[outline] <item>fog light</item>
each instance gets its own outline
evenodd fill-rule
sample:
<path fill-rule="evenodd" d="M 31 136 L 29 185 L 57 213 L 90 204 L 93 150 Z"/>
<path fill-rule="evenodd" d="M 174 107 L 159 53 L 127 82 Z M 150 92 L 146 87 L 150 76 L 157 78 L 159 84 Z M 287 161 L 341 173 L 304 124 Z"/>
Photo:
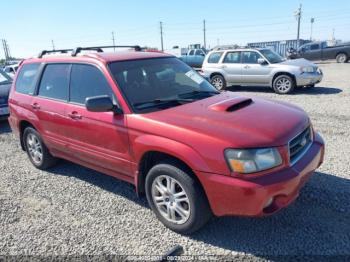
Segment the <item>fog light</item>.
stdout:
<path fill-rule="evenodd" d="M 272 196 L 271 199 L 270 197 L 266 203 L 265 202 L 264 208 L 265 208 L 271 205 L 273 201 L 273 200 Z"/>

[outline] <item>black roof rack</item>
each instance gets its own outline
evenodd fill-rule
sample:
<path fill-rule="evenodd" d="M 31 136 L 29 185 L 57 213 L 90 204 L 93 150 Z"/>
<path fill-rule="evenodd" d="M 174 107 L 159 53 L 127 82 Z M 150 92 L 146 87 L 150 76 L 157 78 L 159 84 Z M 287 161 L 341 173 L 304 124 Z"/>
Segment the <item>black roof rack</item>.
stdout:
<path fill-rule="evenodd" d="M 99 52 L 103 52 L 103 48 L 132 48 L 136 51 L 140 51 L 143 49 L 140 46 L 136 45 L 131 46 L 129 45 L 121 45 L 119 46 L 104 46 L 86 47 L 79 47 L 75 48 L 72 52 L 72 56 L 76 56 L 78 54 L 82 51 L 87 50 L 91 50 Z"/>
<path fill-rule="evenodd" d="M 66 53 L 74 50 L 72 49 L 60 49 L 58 50 L 44 50 L 39 53 L 38 58 L 42 58 L 45 55 L 51 53 Z"/>

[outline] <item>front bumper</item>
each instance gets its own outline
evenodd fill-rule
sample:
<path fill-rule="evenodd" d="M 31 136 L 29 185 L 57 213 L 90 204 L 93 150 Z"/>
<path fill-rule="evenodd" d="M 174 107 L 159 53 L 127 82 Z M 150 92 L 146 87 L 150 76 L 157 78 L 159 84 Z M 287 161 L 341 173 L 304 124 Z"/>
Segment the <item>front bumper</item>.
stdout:
<path fill-rule="evenodd" d="M 302 158 L 292 166 L 276 172 L 249 180 L 244 180 L 228 176 L 201 172 L 196 173 L 203 186 L 209 201 L 213 213 L 217 216 L 233 215 L 242 216 L 261 216 L 271 214 L 287 206 L 297 198 L 301 188 L 317 168 L 322 164 L 324 156 L 324 142 L 320 135 L 316 134 L 312 145 Z"/>
<path fill-rule="evenodd" d="M 313 85 L 318 83 L 322 81 L 323 75 L 322 71 L 316 71 L 318 72 L 310 73 L 303 73 L 296 76 L 296 82 L 297 86 L 304 86 Z"/>

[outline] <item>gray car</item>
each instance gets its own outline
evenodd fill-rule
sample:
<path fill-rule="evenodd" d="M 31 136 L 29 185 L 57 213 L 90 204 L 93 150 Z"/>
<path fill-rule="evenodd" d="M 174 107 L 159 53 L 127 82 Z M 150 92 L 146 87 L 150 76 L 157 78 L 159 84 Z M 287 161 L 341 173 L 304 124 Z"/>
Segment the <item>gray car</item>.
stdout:
<path fill-rule="evenodd" d="M 303 59 L 287 60 L 283 58 L 276 53 L 269 49 L 235 49 L 212 51 L 206 56 L 202 66 L 202 73 L 216 88 L 220 90 L 232 85 L 253 86 L 263 86 L 272 87 L 276 93 L 283 94 L 291 93 L 295 87 L 299 86 L 306 87 L 312 87 L 321 81 L 323 76 L 321 70 L 314 64 L 307 60 Z"/>

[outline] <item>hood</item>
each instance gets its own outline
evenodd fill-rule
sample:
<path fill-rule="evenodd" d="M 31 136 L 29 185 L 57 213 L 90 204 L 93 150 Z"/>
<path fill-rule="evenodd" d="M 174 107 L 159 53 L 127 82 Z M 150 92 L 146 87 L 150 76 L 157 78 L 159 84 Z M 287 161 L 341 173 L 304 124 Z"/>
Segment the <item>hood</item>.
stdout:
<path fill-rule="evenodd" d="M 280 63 L 278 64 L 289 65 L 301 67 L 308 67 L 306 66 L 318 67 L 315 64 L 303 58 L 298 58 L 300 59 L 287 60 Z"/>
<path fill-rule="evenodd" d="M 204 141 L 215 141 L 228 147 L 243 148 L 267 147 L 285 145 L 297 134 L 305 129 L 309 124 L 309 118 L 303 110 L 295 106 L 286 103 L 263 99 L 256 97 L 248 97 L 231 92 L 224 92 L 218 95 L 191 103 L 156 112 L 145 114 L 142 117 L 153 123 L 157 123 L 162 126 L 169 127 L 169 133 L 164 132 L 164 128 L 158 129 L 163 131 L 158 135 L 165 136 L 171 135 L 172 140 L 175 137 L 182 142 L 190 145 L 201 139 Z M 155 133 L 160 132 L 155 127 L 150 132 Z"/>

